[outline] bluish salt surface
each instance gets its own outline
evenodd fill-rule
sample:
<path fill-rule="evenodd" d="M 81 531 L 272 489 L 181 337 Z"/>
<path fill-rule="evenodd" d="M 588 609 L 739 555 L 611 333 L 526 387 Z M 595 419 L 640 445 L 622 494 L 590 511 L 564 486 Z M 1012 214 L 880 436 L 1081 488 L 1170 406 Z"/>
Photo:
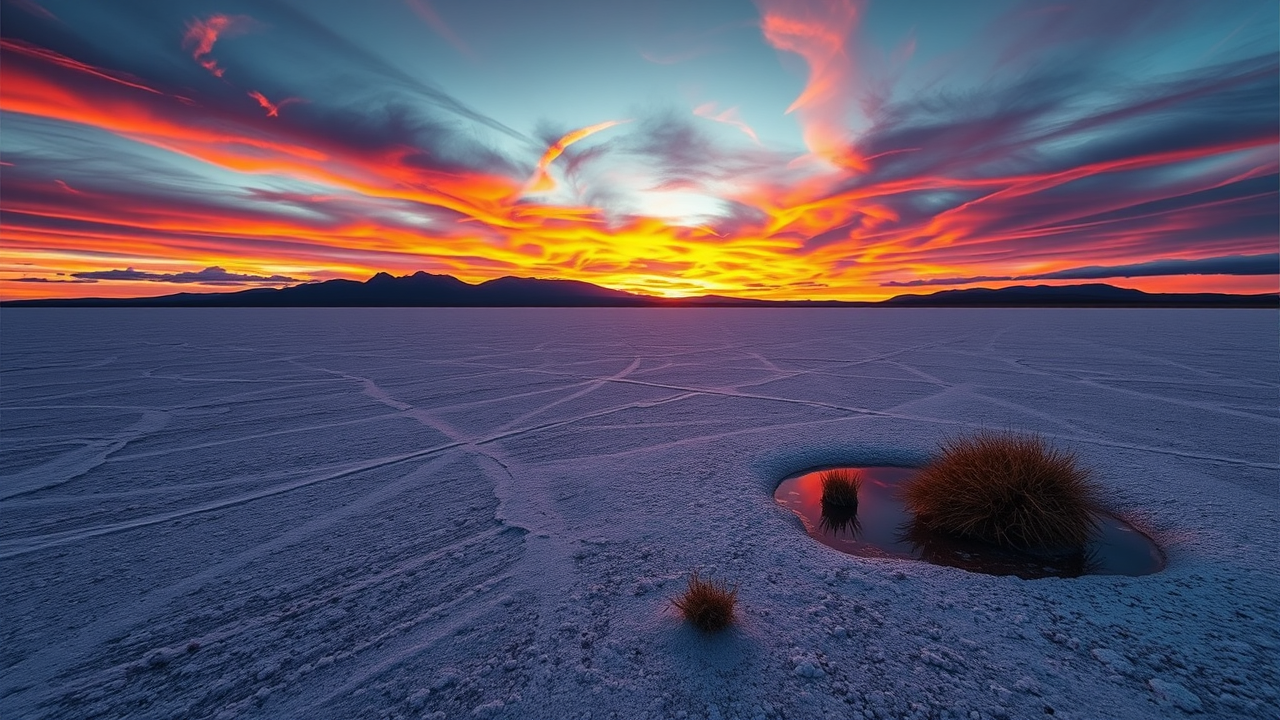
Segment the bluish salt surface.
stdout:
<path fill-rule="evenodd" d="M 1172 310 L 499 310 L 487 309 L 5 310 L 0 315 L 0 718 L 388 717 L 1026 718 L 1163 718 L 1197 712 L 1223 718 L 1263 718 L 1277 706 L 1277 462 L 1280 455 L 1280 346 L 1276 311 Z M 1169 566 L 1156 575 L 1022 581 L 902 560 L 853 557 L 811 541 L 771 493 L 787 474 L 829 465 L 912 465 L 926 458 L 942 437 L 977 428 L 1030 430 L 1074 451 L 1096 471 L 1108 505 L 1165 548 Z M 684 627 L 669 604 L 692 569 L 740 585 L 740 625 L 710 639 Z"/>

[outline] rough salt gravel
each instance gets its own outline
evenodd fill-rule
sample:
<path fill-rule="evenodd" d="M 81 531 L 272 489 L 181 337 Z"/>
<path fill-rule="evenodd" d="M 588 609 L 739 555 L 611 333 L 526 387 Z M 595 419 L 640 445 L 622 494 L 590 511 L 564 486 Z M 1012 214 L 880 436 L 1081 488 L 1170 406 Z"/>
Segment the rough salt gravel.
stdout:
<path fill-rule="evenodd" d="M 1035 718 L 1073 718 L 1268 717 L 1279 703 L 1277 457 L 1280 453 L 1280 334 L 1275 311 L 1167 310 L 208 310 L 4 310 L 0 354 L 0 717 L 29 718 L 639 718 Z M 944 436 L 987 426 L 1040 432 L 1096 470 L 1106 503 L 1165 547 L 1169 566 L 1158 575 L 1021 581 L 901 560 L 849 557 L 812 541 L 771 495 L 784 474 L 829 464 L 919 464 Z M 669 603 L 692 569 L 739 585 L 738 624 L 710 637 L 686 627 Z"/>

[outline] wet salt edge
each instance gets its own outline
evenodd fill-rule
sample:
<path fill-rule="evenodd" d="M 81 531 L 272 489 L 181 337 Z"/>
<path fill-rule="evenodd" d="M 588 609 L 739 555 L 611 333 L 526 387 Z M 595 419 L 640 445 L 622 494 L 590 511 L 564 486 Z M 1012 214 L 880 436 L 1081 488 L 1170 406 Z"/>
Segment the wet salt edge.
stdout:
<path fill-rule="evenodd" d="M 913 468 L 885 466 L 837 466 L 853 470 L 861 476 L 856 532 L 845 527 L 830 528 L 830 511 L 821 504 L 821 474 L 826 468 L 810 470 L 790 475 L 780 483 L 774 494 L 775 501 L 796 513 L 801 519 L 809 536 L 828 546 L 847 553 L 864 557 L 908 558 L 998 575 L 1017 574 L 1027 577 L 1072 577 L 1082 574 L 1138 576 L 1158 572 L 1165 567 L 1164 554 L 1151 538 L 1113 514 L 1104 511 L 1098 515 L 1098 533 L 1085 549 L 1087 562 L 1083 568 L 1064 570 L 1051 564 L 1035 569 L 1036 561 L 1027 556 L 1025 565 L 1009 563 L 1008 553 L 977 543 L 956 543 L 946 538 L 926 537 L 924 545 L 905 538 L 910 517 L 898 496 L 901 487 L 917 470 Z"/>

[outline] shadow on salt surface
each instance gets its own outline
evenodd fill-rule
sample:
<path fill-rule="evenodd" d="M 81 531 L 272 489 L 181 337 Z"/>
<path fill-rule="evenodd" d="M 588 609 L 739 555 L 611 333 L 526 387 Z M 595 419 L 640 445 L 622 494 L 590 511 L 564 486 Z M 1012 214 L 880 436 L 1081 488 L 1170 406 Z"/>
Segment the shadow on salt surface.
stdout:
<path fill-rule="evenodd" d="M 1098 514 L 1099 534 L 1081 553 L 1049 557 L 1025 554 L 986 544 L 925 532 L 914 525 L 899 496 L 898 488 L 917 472 L 914 468 L 876 466 L 851 468 L 863 476 L 857 509 L 851 513 L 822 505 L 821 469 L 794 474 L 783 480 L 774 493 L 775 501 L 797 513 L 811 538 L 842 552 L 865 557 L 911 559 L 993 575 L 1014 575 L 1027 579 L 1050 577 L 1076 577 L 1086 574 L 1138 576 L 1158 572 L 1164 568 L 1163 554 L 1151 539 L 1121 519 L 1107 513 Z"/>
<path fill-rule="evenodd" d="M 666 656 L 683 665 L 689 673 L 699 673 L 707 670 L 720 671 L 732 670 L 749 661 L 759 653 L 760 642 L 753 635 L 748 620 L 740 616 L 729 628 L 713 633 L 704 633 L 674 614 L 662 620 L 666 643 Z"/>

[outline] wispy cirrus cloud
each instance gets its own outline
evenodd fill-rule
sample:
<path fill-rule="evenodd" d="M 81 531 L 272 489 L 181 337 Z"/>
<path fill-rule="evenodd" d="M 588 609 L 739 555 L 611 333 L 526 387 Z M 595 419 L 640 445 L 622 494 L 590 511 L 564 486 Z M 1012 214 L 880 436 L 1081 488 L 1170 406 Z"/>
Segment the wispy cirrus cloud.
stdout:
<path fill-rule="evenodd" d="M 6 0 L 7 3 L 19 8 L 28 13 L 43 20 L 58 21 L 57 16 L 48 9 L 35 0 Z"/>
<path fill-rule="evenodd" d="M 256 101 L 263 110 L 265 110 L 268 117 L 278 117 L 280 109 L 290 104 L 304 102 L 302 99 L 293 97 L 285 98 L 276 102 L 272 102 L 264 95 L 257 91 L 249 91 L 247 94 Z"/>
<path fill-rule="evenodd" d="M 475 58 L 475 53 L 444 20 L 434 6 L 429 0 L 404 0 L 407 6 L 440 37 L 444 39 L 461 54 L 470 58 Z"/>

